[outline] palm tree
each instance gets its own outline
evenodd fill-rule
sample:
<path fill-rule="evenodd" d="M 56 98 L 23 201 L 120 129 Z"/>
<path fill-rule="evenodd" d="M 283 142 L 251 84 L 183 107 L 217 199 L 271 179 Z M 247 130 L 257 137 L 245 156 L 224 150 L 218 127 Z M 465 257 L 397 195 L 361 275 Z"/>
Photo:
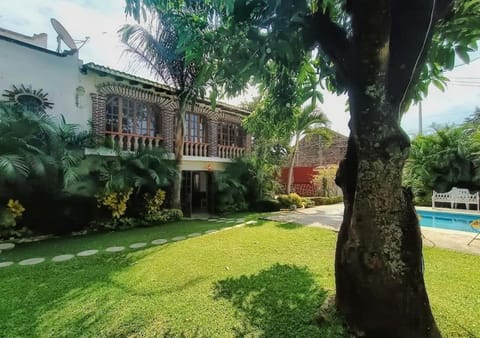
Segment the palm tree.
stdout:
<path fill-rule="evenodd" d="M 188 104 L 193 105 L 195 98 L 198 94 L 196 83 L 198 66 L 193 62 L 186 61 L 186 53 L 179 48 L 179 37 L 172 17 L 166 17 L 157 10 L 150 8 L 151 17 L 146 28 L 138 24 L 123 26 L 120 31 L 122 41 L 126 46 L 126 52 L 133 55 L 137 61 L 147 67 L 150 72 L 165 83 L 174 87 L 176 91 L 179 107 L 176 111 L 175 148 L 175 160 L 178 167 L 183 157 L 185 115 Z M 179 169 L 173 182 L 172 207 L 180 209 L 181 205 L 180 197 L 182 173 Z"/>
<path fill-rule="evenodd" d="M 287 184 L 287 194 L 291 193 L 291 186 L 293 182 L 293 168 L 294 168 L 298 150 L 300 141 L 304 137 L 309 137 L 315 135 L 320 135 L 326 138 L 329 138 L 328 132 L 325 127 L 328 121 L 328 120 L 324 114 L 315 108 L 316 107 L 312 104 L 300 109 L 294 113 L 293 123 L 291 131 L 291 139 L 293 139 L 293 146 L 290 160 Z"/>

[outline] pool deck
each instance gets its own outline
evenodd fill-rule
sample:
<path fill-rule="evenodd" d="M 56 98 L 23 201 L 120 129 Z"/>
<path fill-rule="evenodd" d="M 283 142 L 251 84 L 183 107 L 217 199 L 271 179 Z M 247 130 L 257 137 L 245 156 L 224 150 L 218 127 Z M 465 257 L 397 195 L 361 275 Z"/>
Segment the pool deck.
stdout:
<path fill-rule="evenodd" d="M 343 203 L 333 205 L 319 206 L 313 208 L 303 209 L 298 209 L 295 211 L 281 211 L 268 216 L 267 219 L 283 222 L 293 222 L 309 226 L 326 228 L 334 231 L 338 231 L 342 222 L 343 216 Z M 475 233 L 469 233 L 461 231 L 449 230 L 426 227 L 421 227 L 424 246 L 443 248 L 477 255 L 480 255 L 480 237 L 468 246 L 467 244 L 475 235 Z M 475 215 L 479 215 L 480 219 L 480 212 L 473 210 L 469 211 L 465 210 L 437 208 L 433 209 L 428 207 L 418 207 L 417 210 L 436 211 L 443 211 L 451 213 L 457 213 Z"/>

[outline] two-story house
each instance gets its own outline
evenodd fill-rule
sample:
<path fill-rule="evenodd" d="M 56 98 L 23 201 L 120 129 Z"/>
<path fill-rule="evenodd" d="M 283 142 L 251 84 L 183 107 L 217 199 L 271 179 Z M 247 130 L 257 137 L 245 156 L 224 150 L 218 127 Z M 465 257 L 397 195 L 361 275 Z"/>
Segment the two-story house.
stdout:
<path fill-rule="evenodd" d="M 92 63 L 83 64 L 75 50 L 58 52 L 47 49 L 46 34 L 35 35 L 31 37 L 0 29 L 0 98 L 12 100 L 29 97 L 29 104 L 46 100 L 54 105 L 46 111 L 54 115 L 63 114 L 69 123 L 75 123 L 86 129 L 91 128 L 92 132 L 106 143 L 126 151 L 135 151 L 143 147 L 149 148 L 164 147 L 168 152 L 173 153 L 174 146 L 175 112 L 178 107 L 174 89 L 162 84 L 103 66 Z M 225 164 L 244 154 L 250 146 L 250 141 L 240 123 L 248 112 L 240 108 L 219 102 L 213 111 L 209 102 L 204 100 L 198 100 L 186 114 L 184 158 L 179 168 L 182 172 L 182 203 L 187 215 L 192 211 L 202 212 L 213 211 L 213 204 L 212 173 L 224 169 Z M 95 149 L 86 149 L 87 155 L 96 153 Z"/>

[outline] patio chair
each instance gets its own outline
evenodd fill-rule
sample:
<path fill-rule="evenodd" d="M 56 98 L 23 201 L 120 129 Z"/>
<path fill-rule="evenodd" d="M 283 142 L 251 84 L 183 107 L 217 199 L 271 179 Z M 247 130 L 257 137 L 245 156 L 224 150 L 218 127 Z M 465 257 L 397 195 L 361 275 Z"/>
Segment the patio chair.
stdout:
<path fill-rule="evenodd" d="M 472 242 L 480 236 L 480 219 L 478 219 L 471 222 L 470 225 L 472 228 L 474 230 L 478 232 L 470 241 L 467 245 L 469 246 Z"/>

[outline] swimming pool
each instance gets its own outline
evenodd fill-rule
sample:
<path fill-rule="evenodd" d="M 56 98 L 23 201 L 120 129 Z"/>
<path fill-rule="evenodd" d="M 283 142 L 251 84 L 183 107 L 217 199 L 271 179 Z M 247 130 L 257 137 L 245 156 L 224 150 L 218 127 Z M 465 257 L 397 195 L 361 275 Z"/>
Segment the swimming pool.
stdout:
<path fill-rule="evenodd" d="M 437 228 L 470 232 L 476 232 L 470 227 L 470 222 L 477 219 L 480 219 L 480 215 L 472 215 L 453 213 L 446 212 L 440 211 L 433 211 L 417 210 L 417 214 L 420 215 L 420 224 L 421 226 Z"/>

